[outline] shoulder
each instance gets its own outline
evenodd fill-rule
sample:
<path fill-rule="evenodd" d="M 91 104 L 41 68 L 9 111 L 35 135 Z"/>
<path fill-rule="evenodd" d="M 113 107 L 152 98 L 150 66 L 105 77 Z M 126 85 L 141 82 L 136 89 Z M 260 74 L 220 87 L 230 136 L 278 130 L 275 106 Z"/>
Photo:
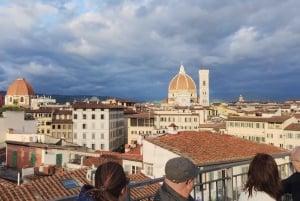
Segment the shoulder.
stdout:
<path fill-rule="evenodd" d="M 248 193 L 247 193 L 244 191 L 243 190 L 240 194 L 238 201 L 244 201 L 248 200 Z"/>
<path fill-rule="evenodd" d="M 266 193 L 261 191 L 255 191 L 253 192 L 251 197 L 250 198 L 248 192 L 244 191 L 242 191 L 239 198 L 239 201 L 251 201 L 258 200 L 271 201 L 275 201 L 275 199 L 271 197 Z"/>
<path fill-rule="evenodd" d="M 94 187 L 89 185 L 84 184 L 86 185 L 83 185 L 77 198 L 76 201 L 93 201 L 92 197 L 91 196 L 87 194 L 87 190 L 88 191 Z"/>

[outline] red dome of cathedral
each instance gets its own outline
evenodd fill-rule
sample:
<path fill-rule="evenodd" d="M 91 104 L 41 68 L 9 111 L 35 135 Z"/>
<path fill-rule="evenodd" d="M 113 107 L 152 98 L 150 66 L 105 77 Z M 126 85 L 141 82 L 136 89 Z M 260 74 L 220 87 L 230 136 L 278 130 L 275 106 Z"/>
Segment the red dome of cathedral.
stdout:
<path fill-rule="evenodd" d="M 30 83 L 28 82 L 23 78 L 18 78 L 9 86 L 7 90 L 6 95 L 13 95 L 11 96 L 18 95 L 24 95 L 29 96 L 34 95 L 34 91 Z"/>
<path fill-rule="evenodd" d="M 178 90 L 196 90 L 196 85 L 192 78 L 188 75 L 185 72 L 183 64 L 182 66 L 181 64 L 179 73 L 172 79 L 169 85 L 169 91 Z"/>

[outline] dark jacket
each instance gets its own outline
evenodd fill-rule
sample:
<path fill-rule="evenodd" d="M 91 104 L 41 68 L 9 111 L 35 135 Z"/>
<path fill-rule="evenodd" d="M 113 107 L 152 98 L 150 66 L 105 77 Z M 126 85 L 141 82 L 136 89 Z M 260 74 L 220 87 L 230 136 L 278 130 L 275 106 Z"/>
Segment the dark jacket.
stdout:
<path fill-rule="evenodd" d="M 194 200 L 190 195 L 188 199 L 183 197 L 180 195 L 169 186 L 165 183 L 164 182 L 160 189 L 156 192 L 154 199 L 154 201 L 194 201 Z"/>
<path fill-rule="evenodd" d="M 284 190 L 284 193 L 287 193 L 292 194 L 293 201 L 300 201 L 300 173 L 298 172 L 296 172 L 286 179 L 282 181 L 283 186 Z"/>
<path fill-rule="evenodd" d="M 93 188 L 93 186 L 88 185 L 84 184 L 86 185 L 83 185 L 79 194 L 76 200 L 77 201 L 93 201 L 92 197 L 88 194 L 87 195 L 87 191 Z"/>

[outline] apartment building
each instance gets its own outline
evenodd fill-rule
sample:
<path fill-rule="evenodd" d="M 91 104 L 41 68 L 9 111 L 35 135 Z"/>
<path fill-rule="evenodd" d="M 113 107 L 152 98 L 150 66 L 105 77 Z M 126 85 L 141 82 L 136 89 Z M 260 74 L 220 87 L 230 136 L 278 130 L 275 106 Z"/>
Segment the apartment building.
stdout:
<path fill-rule="evenodd" d="M 127 140 L 126 144 L 135 144 L 132 142 L 136 141 L 140 141 L 142 139 L 146 138 L 147 136 L 152 134 L 154 130 L 154 117 L 153 113 L 149 112 L 143 112 L 143 113 L 127 115 L 126 118 L 125 123 L 127 126 Z M 141 142 L 138 143 L 141 144 Z"/>
<path fill-rule="evenodd" d="M 293 126 L 299 121 L 295 117 L 291 116 L 274 116 L 272 117 L 229 117 L 226 121 L 226 133 L 240 137 L 246 139 L 253 141 L 269 144 L 279 147 L 288 149 L 292 149 L 292 148 L 300 143 L 300 138 L 298 139 L 299 128 L 297 126 Z M 295 140 L 288 140 L 295 136 L 297 137 L 298 138 L 293 138 Z"/>
<path fill-rule="evenodd" d="M 124 108 L 120 106 L 105 104 L 95 101 L 87 101 L 83 102 L 74 102 L 72 106 L 73 110 L 73 143 L 95 150 L 101 150 L 112 151 L 118 149 L 120 146 L 125 144 L 124 127 Z"/>
<path fill-rule="evenodd" d="M 170 110 L 160 110 L 154 111 L 155 123 L 155 129 L 158 129 L 163 130 L 163 129 L 167 130 L 170 124 L 175 124 L 178 128 L 178 130 L 195 130 L 195 131 L 199 130 L 199 125 L 202 124 L 207 121 L 209 112 L 208 110 L 204 108 L 198 109 L 192 109 L 187 107 L 183 107 L 181 108 L 177 108 Z"/>
<path fill-rule="evenodd" d="M 73 128 L 72 113 L 72 109 L 70 108 L 68 109 L 58 109 L 54 111 L 52 121 L 51 132 L 51 136 L 52 136 L 58 139 L 63 139 L 67 141 L 68 142 L 72 142 L 73 140 Z"/>

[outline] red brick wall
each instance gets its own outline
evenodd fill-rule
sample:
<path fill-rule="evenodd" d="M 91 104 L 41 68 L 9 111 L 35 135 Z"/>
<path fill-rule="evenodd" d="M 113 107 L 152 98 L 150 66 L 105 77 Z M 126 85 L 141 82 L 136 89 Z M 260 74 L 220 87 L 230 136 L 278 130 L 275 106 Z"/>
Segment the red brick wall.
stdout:
<path fill-rule="evenodd" d="M 13 155 L 13 151 L 17 151 L 17 169 L 25 168 L 26 167 L 30 167 L 31 165 L 30 158 L 31 160 L 31 154 L 34 153 L 36 157 L 35 167 L 37 167 L 41 165 L 42 161 L 42 150 L 41 148 L 33 147 L 18 145 L 14 145 L 8 144 L 7 147 L 7 165 L 8 167 L 12 167 L 13 165 L 13 159 L 12 161 Z"/>

